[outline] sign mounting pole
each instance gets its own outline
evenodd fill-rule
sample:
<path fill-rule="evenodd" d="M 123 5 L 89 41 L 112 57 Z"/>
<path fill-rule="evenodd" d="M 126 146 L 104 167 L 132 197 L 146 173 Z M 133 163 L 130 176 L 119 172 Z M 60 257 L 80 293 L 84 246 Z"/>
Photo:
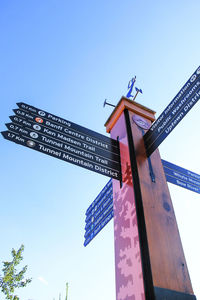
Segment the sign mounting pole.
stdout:
<path fill-rule="evenodd" d="M 193 292 L 178 230 L 172 203 L 158 149 L 157 148 L 151 156 L 151 164 L 155 177 L 155 181 L 151 180 L 149 166 L 141 128 L 146 131 L 150 128 L 151 124 L 155 119 L 155 112 L 143 106 L 124 97 L 122 98 L 105 124 L 107 131 L 111 133 L 111 137 L 119 140 L 120 147 L 122 174 L 122 186 L 118 180 L 113 179 L 114 234 L 115 238 L 115 260 L 116 282 L 116 299 L 119 300 L 176 300 L 192 300 L 196 299 Z"/>

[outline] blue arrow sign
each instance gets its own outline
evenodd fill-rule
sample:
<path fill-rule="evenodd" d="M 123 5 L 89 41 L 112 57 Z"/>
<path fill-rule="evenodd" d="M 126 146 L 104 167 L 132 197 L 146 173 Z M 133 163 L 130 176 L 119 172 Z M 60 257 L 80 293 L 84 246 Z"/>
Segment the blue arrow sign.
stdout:
<path fill-rule="evenodd" d="M 85 239 L 84 246 L 87 246 L 94 237 L 103 229 L 108 222 L 112 219 L 114 214 L 112 209 L 106 217 L 105 215 L 105 217 L 97 227 L 91 232 L 89 236 Z"/>
<path fill-rule="evenodd" d="M 91 211 L 95 206 L 98 203 L 102 201 L 102 199 L 106 194 L 106 193 L 110 194 L 108 193 L 112 192 L 112 180 L 111 178 L 102 190 L 95 199 L 89 207 L 86 212 L 86 215 L 89 215 Z"/>
<path fill-rule="evenodd" d="M 99 219 L 99 215 L 104 213 L 104 210 L 108 208 L 106 207 L 109 206 L 111 204 L 113 204 L 113 199 L 112 190 L 110 194 L 108 197 L 106 197 L 105 201 L 101 203 L 101 206 L 98 202 L 99 206 L 95 206 L 94 212 L 93 209 L 91 213 L 91 214 L 87 216 L 85 221 L 86 223 L 85 229 L 87 229 L 98 217 Z"/>
<path fill-rule="evenodd" d="M 167 181 L 171 183 L 175 184 L 179 186 L 195 192 L 198 193 L 200 193 L 200 175 L 185 169 L 174 164 L 168 162 L 164 160 L 162 160 L 164 170 Z"/>
<path fill-rule="evenodd" d="M 113 211 L 113 203 L 114 202 L 110 201 L 108 206 L 107 206 L 103 212 L 102 211 L 94 221 L 92 218 L 92 222 L 88 225 L 90 226 L 87 226 L 86 231 L 84 237 L 88 237 L 91 233 L 91 232 L 95 230 L 95 229 L 99 224 L 100 223 L 104 220 L 107 215 L 110 214 L 111 211 Z"/>
<path fill-rule="evenodd" d="M 184 181 L 178 178 L 165 173 L 165 174 L 167 181 L 171 183 L 179 186 L 189 190 L 200 194 L 200 187 L 196 186 L 194 186 L 194 185 Z"/>
<path fill-rule="evenodd" d="M 112 180 L 109 180 L 105 187 L 102 190 L 93 202 L 89 207 L 86 212 L 86 218 L 85 223 L 86 221 L 85 232 L 85 239 L 84 246 L 86 246 L 97 234 L 112 218 L 113 216 L 113 197 Z"/>

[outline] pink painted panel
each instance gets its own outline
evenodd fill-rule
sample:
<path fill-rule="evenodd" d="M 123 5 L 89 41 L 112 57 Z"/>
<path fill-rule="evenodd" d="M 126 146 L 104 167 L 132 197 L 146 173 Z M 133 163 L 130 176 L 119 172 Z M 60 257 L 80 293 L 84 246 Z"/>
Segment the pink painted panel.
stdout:
<path fill-rule="evenodd" d="M 116 283 L 116 300 L 145 300 L 141 260 L 138 231 L 138 227 L 136 213 L 134 193 L 133 187 L 131 170 L 129 154 L 127 137 L 124 114 L 122 114 L 113 128 L 111 132 L 111 137 L 116 139 L 119 135 L 122 170 L 123 184 L 121 188 L 118 180 L 113 179 L 113 190 L 114 212 L 114 226 L 115 248 L 115 261 Z"/>

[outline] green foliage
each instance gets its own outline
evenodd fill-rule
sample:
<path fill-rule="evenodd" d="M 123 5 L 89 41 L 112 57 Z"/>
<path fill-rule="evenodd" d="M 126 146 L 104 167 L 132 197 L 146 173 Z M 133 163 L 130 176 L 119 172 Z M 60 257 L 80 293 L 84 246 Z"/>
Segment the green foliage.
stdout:
<path fill-rule="evenodd" d="M 22 253 L 24 250 L 24 245 L 21 245 L 21 246 L 18 251 L 17 251 L 13 249 L 11 253 L 13 258 L 11 262 L 7 262 L 7 261 L 3 262 L 3 267 L 2 271 L 4 276 L 0 276 L 0 285 L 1 291 L 5 294 L 6 298 L 6 299 L 13 300 L 19 300 L 19 298 L 15 295 L 13 295 L 16 288 L 24 287 L 29 283 L 31 282 L 31 279 L 24 279 L 24 275 L 27 269 L 27 266 L 23 267 L 21 271 L 17 272 L 16 267 L 23 259 Z"/>

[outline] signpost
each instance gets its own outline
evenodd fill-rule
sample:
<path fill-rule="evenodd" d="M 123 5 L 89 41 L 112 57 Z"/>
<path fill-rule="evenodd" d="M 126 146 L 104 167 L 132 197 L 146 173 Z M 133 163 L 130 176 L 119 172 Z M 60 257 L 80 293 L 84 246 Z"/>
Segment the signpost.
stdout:
<path fill-rule="evenodd" d="M 146 133 L 144 136 L 144 139 L 146 147 L 147 156 L 150 156 L 155 150 L 179 123 L 185 116 L 195 104 L 196 104 L 200 97 L 200 66 L 192 75 L 179 92 L 173 99 L 167 107 L 157 119 Z"/>
<path fill-rule="evenodd" d="M 159 300 L 192 300 L 196 299 L 193 292 L 179 234 L 172 203 L 167 185 L 162 162 L 157 148 L 151 156 L 151 168 L 156 179 L 152 181 L 149 162 L 147 156 L 143 136 L 143 131 L 149 130 L 144 128 L 141 131 L 141 124 L 150 124 L 154 119 L 155 112 L 141 105 L 126 98 L 122 98 L 105 124 L 107 131 L 111 133 L 111 137 L 115 139 L 119 137 L 120 150 L 122 165 L 122 186 L 117 180 L 113 179 L 113 194 L 115 249 L 116 287 L 116 299 Z M 141 122 L 134 122 L 136 118 Z"/>
<path fill-rule="evenodd" d="M 154 111 L 124 97 L 118 103 L 105 125 L 112 138 L 107 137 L 84 127 L 22 102 L 17 103 L 19 109 L 14 109 L 15 115 L 10 117 L 12 123 L 7 123 L 7 131 L 2 132 L 3 137 L 8 140 L 51 156 L 112 178 L 96 198 L 86 211 L 85 239 L 84 246 L 88 244 L 114 216 L 116 290 L 116 300 L 195 300 L 181 243 L 172 203 L 166 181 L 179 185 L 200 194 L 200 175 L 191 172 L 161 159 L 157 148 L 197 102 L 200 97 L 200 66 L 155 122 Z M 129 92 L 126 96 L 133 97 L 131 93 L 135 81 L 135 77 L 129 84 Z"/>

